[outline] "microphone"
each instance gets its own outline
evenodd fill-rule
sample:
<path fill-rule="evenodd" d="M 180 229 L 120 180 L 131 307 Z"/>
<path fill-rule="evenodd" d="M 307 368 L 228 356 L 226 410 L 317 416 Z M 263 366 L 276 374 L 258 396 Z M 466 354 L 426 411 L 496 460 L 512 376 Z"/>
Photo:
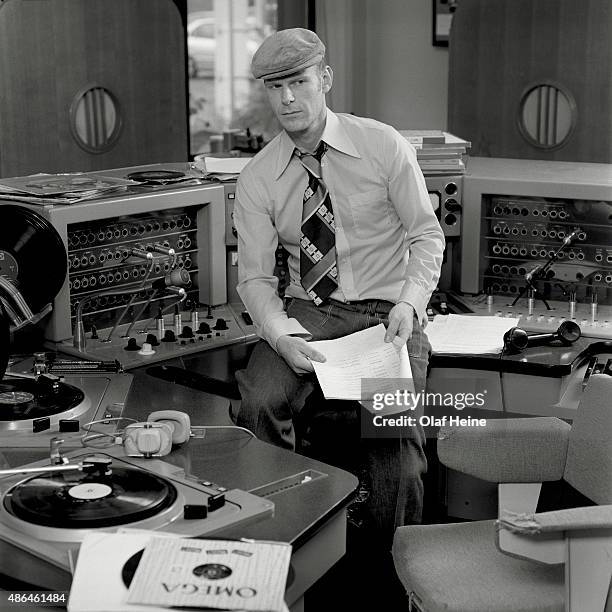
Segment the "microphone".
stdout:
<path fill-rule="evenodd" d="M 172 270 L 163 277 L 145 283 L 143 287 L 144 290 L 162 290 L 171 287 L 180 287 L 189 285 L 191 281 L 190 276 L 187 270 L 180 268 Z"/>
<path fill-rule="evenodd" d="M 541 271 L 543 266 L 541 265 L 536 265 L 532 270 L 525 275 L 525 280 L 529 282 Z"/>

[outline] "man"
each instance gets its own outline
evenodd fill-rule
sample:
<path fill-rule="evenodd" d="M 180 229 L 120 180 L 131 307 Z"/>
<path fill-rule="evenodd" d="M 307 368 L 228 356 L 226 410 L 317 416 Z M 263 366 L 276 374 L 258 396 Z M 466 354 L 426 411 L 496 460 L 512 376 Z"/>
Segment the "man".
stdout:
<path fill-rule="evenodd" d="M 413 148 L 393 128 L 373 120 L 332 113 L 324 100 L 332 85 L 333 71 L 324 61 L 325 47 L 314 32 L 297 28 L 277 32 L 264 41 L 252 59 L 252 75 L 263 80 L 269 102 L 283 129 L 246 167 L 238 180 L 234 218 L 238 233 L 239 265 L 238 291 L 254 321 L 260 339 L 245 370 L 237 374 L 242 400 L 237 423 L 254 431 L 264 441 L 295 450 L 294 420 L 317 385 L 311 362 L 326 360 L 308 341 L 337 338 L 383 322 L 388 325 L 385 340 L 398 346 L 407 343 L 416 390 L 424 390 L 429 346 L 423 331 L 426 304 L 438 280 L 444 245 L 443 234 L 434 213 Z M 426 470 L 422 430 L 413 427 L 393 440 L 373 440 L 368 446 L 367 463 L 373 502 L 370 517 L 390 541 L 395 525 L 420 522 L 423 490 L 420 475 Z M 277 244 L 287 249 L 290 280 L 284 303 L 279 297 L 274 269 Z"/>

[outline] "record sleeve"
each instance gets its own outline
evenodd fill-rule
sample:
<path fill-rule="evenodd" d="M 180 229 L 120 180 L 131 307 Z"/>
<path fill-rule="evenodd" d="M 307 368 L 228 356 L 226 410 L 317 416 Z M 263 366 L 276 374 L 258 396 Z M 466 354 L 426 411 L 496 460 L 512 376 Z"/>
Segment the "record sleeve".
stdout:
<path fill-rule="evenodd" d="M 131 605 L 126 602 L 128 591 L 122 578 L 123 567 L 133 556 L 144 549 L 151 536 L 151 531 L 144 531 L 123 533 L 91 532 L 86 535 L 80 548 L 74 573 L 67 607 L 69 612 L 168 612 L 167 607 L 144 605 Z M 156 532 L 156 537 L 177 537 L 176 535 Z"/>
<path fill-rule="evenodd" d="M 285 608 L 284 595 L 291 554 L 291 545 L 280 542 L 160 538 L 152 537 L 146 547 L 131 584 L 127 599 L 128 603 L 174 607 L 189 607 L 266 612 L 271 611 L 281 611 Z"/>
<path fill-rule="evenodd" d="M 131 604 L 127 602 L 128 588 L 125 583 L 125 568 L 132 563 L 134 557 L 142 553 L 153 535 L 150 530 L 121 529 L 118 533 L 99 532 L 91 532 L 86 535 L 80 547 L 72 582 L 68 604 L 68 612 L 169 612 L 166 606 Z M 153 533 L 156 538 L 178 538 L 176 534 L 158 531 Z M 287 606 L 280 609 L 289 612 Z"/>

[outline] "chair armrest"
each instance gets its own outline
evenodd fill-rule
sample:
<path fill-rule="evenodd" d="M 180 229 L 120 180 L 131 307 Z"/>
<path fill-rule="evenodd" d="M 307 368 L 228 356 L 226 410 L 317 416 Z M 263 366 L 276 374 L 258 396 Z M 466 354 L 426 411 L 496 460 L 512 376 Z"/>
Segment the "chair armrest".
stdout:
<path fill-rule="evenodd" d="M 610 577 L 606 566 L 612 567 L 609 548 L 612 544 L 612 505 L 586 507 L 535 514 L 513 513 L 509 511 L 502 511 L 496 524 L 497 530 L 497 546 L 500 551 L 514 557 L 536 561 L 547 564 L 572 563 L 580 563 L 588 560 L 590 576 L 593 576 L 593 567 L 605 569 L 602 579 L 607 593 Z"/>
<path fill-rule="evenodd" d="M 561 531 L 565 532 L 582 530 L 612 529 L 612 505 L 604 505 L 600 506 L 584 507 L 530 514 L 517 513 L 505 510 L 501 511 L 497 524 L 499 529 L 506 529 L 515 534 L 532 535 Z"/>
<path fill-rule="evenodd" d="M 533 418 L 501 419 L 488 419 L 485 427 L 456 426 L 442 427 L 438 435 L 438 455 L 441 462 L 448 467 L 487 481 L 499 483 L 555 481 L 562 478 L 566 460 L 570 428 L 567 423 L 554 417 L 537 417 Z"/>

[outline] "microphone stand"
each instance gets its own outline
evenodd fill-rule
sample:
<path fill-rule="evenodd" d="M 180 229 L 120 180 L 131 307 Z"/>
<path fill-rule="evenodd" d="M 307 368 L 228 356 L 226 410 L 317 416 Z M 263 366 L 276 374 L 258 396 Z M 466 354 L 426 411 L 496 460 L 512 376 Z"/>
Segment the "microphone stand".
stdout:
<path fill-rule="evenodd" d="M 579 234 L 581 230 L 578 228 L 565 238 L 557 250 L 551 255 L 543 266 L 538 265 L 525 275 L 525 284 L 521 289 L 516 297 L 511 304 L 513 307 L 523 295 L 527 292 L 531 299 L 541 299 L 547 310 L 552 310 L 549 304 L 533 283 L 533 280 L 544 279 L 548 271 L 557 260 L 559 255 L 572 241 Z"/>

